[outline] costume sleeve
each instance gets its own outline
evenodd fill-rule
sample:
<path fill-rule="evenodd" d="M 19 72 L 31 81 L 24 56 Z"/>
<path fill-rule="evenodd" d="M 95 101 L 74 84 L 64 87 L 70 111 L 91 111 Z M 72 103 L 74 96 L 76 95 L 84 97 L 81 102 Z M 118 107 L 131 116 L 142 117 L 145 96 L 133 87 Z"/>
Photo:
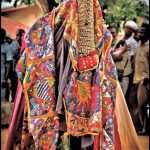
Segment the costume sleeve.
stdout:
<path fill-rule="evenodd" d="M 16 67 L 16 71 L 17 75 L 21 82 L 21 84 L 23 84 L 24 76 L 25 78 L 26 64 L 26 50 L 24 50 L 18 62 Z"/>

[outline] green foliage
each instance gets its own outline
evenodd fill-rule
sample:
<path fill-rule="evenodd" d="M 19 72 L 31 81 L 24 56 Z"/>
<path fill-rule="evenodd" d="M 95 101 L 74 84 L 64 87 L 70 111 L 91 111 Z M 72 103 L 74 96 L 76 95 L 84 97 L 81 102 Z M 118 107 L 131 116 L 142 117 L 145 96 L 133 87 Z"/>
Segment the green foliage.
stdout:
<path fill-rule="evenodd" d="M 106 24 L 111 24 L 115 25 L 119 28 L 123 20 L 124 21 L 132 19 L 137 18 L 137 16 L 148 17 L 149 8 L 145 2 L 140 0 L 99 0 L 100 2 L 101 7 L 105 14 L 104 17 Z"/>
<path fill-rule="evenodd" d="M 57 2 L 58 4 L 58 0 L 54 0 L 56 4 Z"/>
<path fill-rule="evenodd" d="M 137 16 L 142 16 L 148 18 L 149 16 L 149 8 L 145 2 L 140 0 L 137 0 L 138 5 L 137 6 L 136 8 Z"/>
<path fill-rule="evenodd" d="M 21 0 L 21 3 L 28 5 L 31 5 L 35 3 L 35 0 Z"/>

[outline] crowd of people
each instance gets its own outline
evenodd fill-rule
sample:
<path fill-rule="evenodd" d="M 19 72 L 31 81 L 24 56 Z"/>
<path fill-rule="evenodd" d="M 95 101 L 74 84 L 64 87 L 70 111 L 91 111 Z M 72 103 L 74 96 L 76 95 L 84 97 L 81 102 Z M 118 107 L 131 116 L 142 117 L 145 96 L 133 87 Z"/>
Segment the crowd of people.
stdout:
<path fill-rule="evenodd" d="M 12 103 L 15 98 L 18 80 L 15 70 L 18 60 L 20 61 L 17 70 L 21 75 L 29 70 L 28 77 L 24 76 L 24 84 L 21 76 L 20 79 L 23 86 L 29 89 L 24 94 L 27 99 L 24 107 L 23 116 L 23 130 L 22 135 L 24 137 L 32 132 L 32 138 L 31 143 L 34 139 L 35 144 L 27 143 L 40 149 L 43 146 L 41 140 L 46 148 L 51 146 L 55 149 L 60 140 L 65 141 L 68 134 L 82 137 L 73 139 L 81 148 L 82 142 L 88 147 L 94 143 L 92 147 L 106 147 L 106 149 L 111 147 L 121 147 L 119 140 L 124 142 L 123 136 L 124 132 L 115 130 L 115 128 L 121 125 L 121 121 L 117 121 L 119 115 L 123 115 L 116 112 L 118 107 L 118 101 L 114 108 L 115 99 L 119 100 L 118 96 L 123 99 L 120 93 L 116 96 L 115 87 L 119 92 L 118 80 L 122 89 L 123 93 L 134 123 L 136 130 L 138 134 L 147 134 L 149 130 L 147 119 L 149 114 L 146 111 L 149 104 L 148 100 L 149 92 L 149 21 L 144 21 L 138 29 L 137 23 L 131 20 L 125 22 L 124 27 L 124 36 L 120 39 L 117 38 L 118 30 L 115 26 L 109 25 L 102 38 L 97 34 L 101 28 L 105 29 L 103 24 L 99 24 L 102 18 L 100 7 L 96 7 L 95 13 L 91 12 L 94 9 L 89 9 L 88 15 L 93 14 L 96 16 L 90 16 L 91 22 L 96 18 L 100 20 L 93 24 L 86 18 L 86 24 L 83 24 L 82 19 L 79 12 L 79 33 L 80 41 L 76 37 L 76 22 L 71 22 L 72 28 L 70 32 L 70 24 L 69 20 L 64 31 L 64 20 L 60 17 L 56 17 L 58 20 L 53 23 L 50 14 L 50 22 L 45 16 L 45 22 L 48 20 L 46 26 L 41 20 L 34 25 L 38 28 L 31 28 L 27 38 L 34 34 L 33 40 L 28 39 L 31 43 L 26 45 L 26 50 L 21 54 L 22 38 L 25 31 L 19 28 L 16 33 L 16 39 L 12 40 L 7 36 L 5 29 L 1 29 L 1 101 L 5 102 L 9 100 L 7 89 L 7 83 L 9 78 L 11 82 L 11 91 Z M 96 53 L 100 48 L 96 48 L 95 37 L 99 40 L 101 38 L 105 41 L 96 44 L 104 48 L 102 58 Z M 111 49 L 111 56 L 104 51 L 109 51 L 109 42 L 111 42 L 111 34 L 113 38 Z M 77 55 L 77 59 L 78 66 L 72 66 L 76 60 L 75 54 L 76 46 L 79 51 Z M 66 8 L 67 13 L 72 12 L 68 15 L 78 14 L 71 6 L 69 12 Z M 70 35 L 73 42 L 69 43 L 69 38 L 64 39 L 63 35 Z M 55 33 L 51 33 L 51 27 L 56 22 Z M 64 113 L 66 117 L 68 129 L 64 127 Z M 27 139 L 30 140 L 29 136 L 23 139 L 23 146 L 26 146 Z M 35 34 L 39 32 L 42 36 L 41 42 Z M 130 141 L 128 147 L 134 143 L 137 148 L 136 137 L 134 142 Z M 133 126 L 128 114 L 126 114 L 129 121 L 129 125 Z M 72 51 L 65 56 L 70 45 Z M 41 122 L 42 129 L 39 126 L 37 119 Z M 111 141 L 111 137 L 116 138 L 115 142 Z M 101 70 L 105 73 L 101 79 Z M 35 84 L 30 80 L 36 78 Z M 133 133 L 131 137 L 134 137 L 134 129 L 131 129 Z M 48 145 L 45 141 L 46 137 L 49 141 Z M 64 16 L 61 10 L 58 14 Z M 55 53 L 57 48 L 56 57 L 52 57 Z M 104 92 L 99 88 L 105 87 Z M 26 56 L 19 60 L 21 55 Z M 63 130 L 58 126 L 62 124 Z M 97 1 L 94 1 L 95 6 L 97 6 Z M 99 80 L 105 81 L 103 83 L 98 82 Z M 30 53 L 36 53 L 32 57 Z M 117 73 L 117 79 L 113 75 Z M 61 139 L 61 131 L 64 139 Z M 91 44 L 85 42 L 90 40 Z M 92 52 L 93 46 L 96 50 Z M 44 29 L 40 26 L 43 23 Z M 54 75 L 57 69 L 58 74 Z M 88 47 L 87 51 L 82 51 Z M 116 110 L 115 115 L 113 112 L 114 109 Z M 65 17 L 69 19 L 74 17 Z M 45 45 L 47 50 L 44 51 Z M 85 63 L 89 61 L 93 63 Z M 34 70 L 38 65 L 38 69 Z M 103 67 L 108 66 L 109 69 Z M 101 104 L 102 110 L 99 108 Z M 103 130 L 102 137 L 100 135 Z M 88 35 L 84 36 L 85 32 Z M 57 40 L 54 43 L 53 39 Z M 54 97 L 59 97 L 58 100 Z M 102 116 L 102 119 L 97 118 Z M 33 58 L 37 60 L 36 63 Z M 29 62 L 25 64 L 26 60 Z M 103 92 L 100 96 L 101 90 Z M 122 108 L 124 106 L 122 101 Z M 85 59 L 85 62 L 81 61 Z M 115 66 L 115 72 L 113 66 Z M 76 142 L 80 140 L 80 143 Z M 63 6 L 67 7 L 68 5 Z"/>
<path fill-rule="evenodd" d="M 1 101 L 4 102 L 8 102 L 10 99 L 10 94 L 13 103 L 15 98 L 17 86 L 18 84 L 18 79 L 15 70 L 16 65 L 19 59 L 21 54 L 20 53 L 21 46 L 22 42 L 22 38 L 25 32 L 23 29 L 18 29 L 16 32 L 16 39 L 11 39 L 11 37 L 7 34 L 5 29 L 1 28 Z M 10 82 L 10 86 L 9 84 Z"/>
<path fill-rule="evenodd" d="M 148 123 L 147 119 L 149 114 L 148 115 L 149 104 L 148 100 L 149 94 L 149 21 L 145 20 L 139 28 L 138 29 L 137 23 L 132 20 L 128 20 L 124 25 L 124 37 L 121 39 L 117 39 L 118 31 L 116 27 L 114 26 L 108 26 L 108 30 L 109 30 L 113 37 L 112 47 L 113 51 L 112 55 L 117 69 L 118 77 L 122 90 L 127 102 L 128 108 L 130 112 L 138 134 L 148 134 Z"/>

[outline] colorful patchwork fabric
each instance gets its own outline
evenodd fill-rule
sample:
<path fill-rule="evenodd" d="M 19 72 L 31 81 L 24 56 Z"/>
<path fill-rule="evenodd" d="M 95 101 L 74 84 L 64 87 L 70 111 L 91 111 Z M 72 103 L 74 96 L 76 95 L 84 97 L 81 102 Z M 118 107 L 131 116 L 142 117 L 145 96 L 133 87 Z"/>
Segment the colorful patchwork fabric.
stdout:
<path fill-rule="evenodd" d="M 87 134 L 97 135 L 100 134 L 100 138 L 99 141 L 101 141 L 101 147 L 114 149 L 113 132 L 113 118 L 115 103 L 115 96 L 116 80 L 117 78 L 116 73 L 116 69 L 112 60 L 110 52 L 110 48 L 109 46 L 107 52 L 104 51 L 100 60 L 99 66 L 94 70 L 92 72 L 88 72 L 82 73 L 76 72 L 72 72 L 70 80 L 64 92 L 64 101 L 66 108 L 67 121 L 66 121 L 68 129 L 67 132 L 72 135 L 75 136 L 79 136 Z M 103 40 L 108 40 L 109 36 L 106 30 Z"/>
<path fill-rule="evenodd" d="M 56 150 L 59 134 L 59 120 L 57 112 L 55 111 L 56 103 L 56 80 L 57 76 L 56 69 L 56 61 L 54 39 L 54 29 L 59 23 L 63 23 L 65 27 L 63 38 L 69 42 L 70 46 L 69 53 L 74 71 L 70 74 L 69 79 L 64 91 L 64 104 L 67 128 L 66 135 L 80 136 L 88 134 L 96 135 L 100 135 L 99 142 L 100 148 L 107 149 L 114 149 L 114 142 L 113 137 L 114 135 L 113 118 L 115 103 L 115 92 L 117 76 L 116 75 L 116 69 L 110 53 L 111 39 L 109 32 L 105 29 L 99 4 L 97 0 L 93 0 L 95 24 L 94 23 L 95 39 L 95 48 L 99 54 L 99 63 L 96 69 L 95 69 L 81 73 L 77 71 L 78 43 L 78 29 L 79 23 L 78 21 L 77 0 L 68 0 L 60 4 L 58 8 L 54 9 L 51 13 L 46 15 L 40 19 L 34 24 L 24 38 L 26 47 L 18 63 L 16 70 L 22 84 L 24 93 L 26 99 L 27 117 L 27 128 L 33 137 L 36 149 L 52 150 Z"/>
<path fill-rule="evenodd" d="M 59 123 L 56 111 L 55 110 L 56 103 L 55 90 L 55 84 L 56 74 L 54 50 L 53 29 L 52 22 L 54 22 L 53 17 L 55 13 L 51 12 L 52 13 L 43 17 L 36 22 L 31 28 L 25 37 L 26 47 L 18 63 L 16 71 L 20 79 L 23 86 L 23 89 L 26 100 L 26 105 L 28 114 L 27 117 L 27 121 L 28 123 L 27 128 L 33 137 L 35 144 L 36 149 L 52 149 L 52 150 L 56 149 L 57 140 L 59 136 L 58 134 L 59 128 Z"/>

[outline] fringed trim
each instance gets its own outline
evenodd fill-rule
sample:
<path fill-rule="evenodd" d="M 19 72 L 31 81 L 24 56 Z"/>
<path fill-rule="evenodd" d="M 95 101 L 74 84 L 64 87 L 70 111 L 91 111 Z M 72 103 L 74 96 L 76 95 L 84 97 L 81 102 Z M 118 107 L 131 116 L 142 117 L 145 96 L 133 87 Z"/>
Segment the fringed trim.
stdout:
<path fill-rule="evenodd" d="M 62 142 L 60 146 L 61 146 L 62 150 L 71 150 L 70 145 L 70 136 L 67 132 L 63 134 L 65 135 L 62 136 Z"/>

